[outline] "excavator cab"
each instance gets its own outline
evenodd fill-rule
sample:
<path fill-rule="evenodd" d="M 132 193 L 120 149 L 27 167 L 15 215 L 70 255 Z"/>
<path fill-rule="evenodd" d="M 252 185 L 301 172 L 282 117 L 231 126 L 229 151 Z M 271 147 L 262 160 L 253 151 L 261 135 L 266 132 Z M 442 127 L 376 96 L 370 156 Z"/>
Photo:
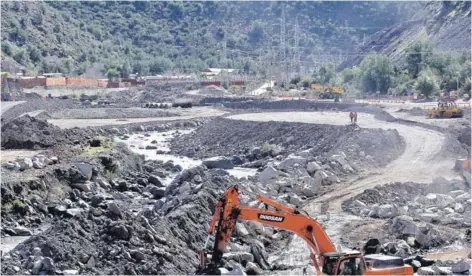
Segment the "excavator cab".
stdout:
<path fill-rule="evenodd" d="M 349 254 L 337 252 L 328 253 L 322 254 L 324 260 L 324 264 L 322 269 L 322 273 L 326 275 L 365 275 L 366 265 L 364 259 L 360 253 Z"/>

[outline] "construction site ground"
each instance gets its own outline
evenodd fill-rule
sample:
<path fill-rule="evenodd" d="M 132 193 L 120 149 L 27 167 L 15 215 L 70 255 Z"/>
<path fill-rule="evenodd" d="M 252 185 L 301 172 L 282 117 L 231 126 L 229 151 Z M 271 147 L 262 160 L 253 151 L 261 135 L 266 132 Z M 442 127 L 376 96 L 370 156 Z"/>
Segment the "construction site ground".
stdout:
<path fill-rule="evenodd" d="M 54 260 L 56 271 L 74 270 L 84 274 L 182 274 L 193 273 L 198 263 L 198 250 L 205 242 L 207 225 L 212 214 L 215 200 L 230 183 L 241 185 L 254 191 L 261 191 L 278 200 L 287 200 L 287 196 L 300 198 L 301 208 L 324 226 L 333 243 L 344 249 L 359 246 L 371 238 L 388 239 L 389 235 L 384 233 L 393 220 L 359 215 L 354 212 L 346 212 L 344 203 L 370 190 L 393 183 L 431 184 L 438 176 L 450 181 L 461 178 L 453 169 L 456 159 L 469 157 L 471 146 L 458 141 L 459 129 L 470 128 L 470 112 L 463 119 L 430 119 L 416 113 L 414 104 L 377 105 L 303 101 L 270 100 L 258 97 L 251 101 L 235 98 L 218 100 L 214 105 L 152 110 L 140 107 L 145 101 L 165 102 L 168 98 L 167 93 L 162 99 L 143 90 L 130 100 L 123 96 L 126 91 L 107 91 L 112 99 L 122 97 L 127 107 L 88 107 L 65 101 L 43 102 L 36 100 L 28 106 L 28 102 L 2 102 L 2 186 L 8 201 L 18 200 L 29 206 L 26 215 L 19 216 L 11 206 L 2 205 L 2 237 L 10 238 L 7 244 L 2 241 L 2 274 L 33 273 L 23 256 L 37 247 Z M 296 192 L 295 188 L 286 194 L 270 185 L 281 182 L 299 186 L 299 176 L 291 171 L 267 184 L 261 184 L 260 175 L 269 165 L 278 168 L 280 161 L 312 148 L 314 153 L 310 158 L 332 171 L 337 181 L 320 187 L 314 196 Z M 286 239 L 275 239 L 273 229 L 267 228 L 271 235 L 261 234 L 253 224 L 245 224 L 251 238 L 263 239 L 269 263 L 289 267 L 270 269 L 264 273 L 301 274 L 304 268 L 313 273 L 307 247 L 301 238 L 281 232 Z M 462 236 L 446 245 L 417 251 L 439 261 L 465 259 L 471 250 L 465 249 Z M 13 164 L 16 160 L 34 159 L 39 154 L 46 155 L 51 165 L 19 171 L 8 169 L 6 163 Z M 94 175 L 86 188 L 78 184 L 72 164 L 85 163 L 93 167 Z M 200 165 L 213 156 L 242 161 L 232 169 L 210 169 Z M 246 247 L 248 237 L 238 232 L 232 243 L 238 251 Z M 351 169 L 342 168 L 330 159 L 334 155 L 344 155 Z M 23 227 L 31 230 L 27 238 L 15 238 L 14 231 Z M 352 110 L 359 112 L 356 126 L 351 125 L 348 114 Z M 180 93 L 180 97 L 193 96 L 205 99 L 206 92 Z M 438 230 L 449 229 L 464 231 L 464 226 L 438 225 Z M 66 216 L 61 209 L 64 204 L 76 214 Z M 74 246 L 84 249 L 84 254 L 69 251 Z M 134 233 L 131 239 L 118 237 L 126 233 Z M 97 147 L 91 146 L 98 138 L 103 142 Z M 115 174 L 108 166 L 117 163 Z M 262 94 L 265 84 L 255 94 Z M 18 185 L 25 187 L 18 193 Z"/>

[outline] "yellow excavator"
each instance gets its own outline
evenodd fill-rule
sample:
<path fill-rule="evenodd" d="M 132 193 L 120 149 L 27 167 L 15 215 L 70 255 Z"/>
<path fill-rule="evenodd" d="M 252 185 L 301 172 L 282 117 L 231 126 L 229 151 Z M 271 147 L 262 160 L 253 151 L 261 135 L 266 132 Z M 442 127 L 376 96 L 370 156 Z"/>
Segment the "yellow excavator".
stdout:
<path fill-rule="evenodd" d="M 344 91 L 343 87 L 331 86 L 324 85 L 313 83 L 311 85 L 311 89 L 323 91 L 318 95 L 319 99 L 335 99 L 335 101 L 339 101 L 339 99 Z"/>
<path fill-rule="evenodd" d="M 437 107 L 431 108 L 427 110 L 428 112 L 428 117 L 431 118 L 461 118 L 463 117 L 463 113 L 462 109 L 459 108 L 455 102 L 438 102 L 438 103 Z"/>

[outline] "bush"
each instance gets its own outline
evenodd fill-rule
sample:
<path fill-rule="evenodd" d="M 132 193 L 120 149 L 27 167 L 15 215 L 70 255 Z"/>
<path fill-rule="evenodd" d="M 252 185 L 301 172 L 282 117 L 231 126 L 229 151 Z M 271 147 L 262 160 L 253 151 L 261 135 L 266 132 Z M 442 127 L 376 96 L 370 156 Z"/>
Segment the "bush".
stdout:
<path fill-rule="evenodd" d="M 388 58 L 384 56 L 376 55 L 370 55 L 365 57 L 360 66 L 361 70 L 362 86 L 365 92 L 374 92 L 378 91 L 382 94 L 386 94 L 388 90 L 391 86 L 395 75 L 393 67 Z"/>
<path fill-rule="evenodd" d="M 106 75 L 109 81 L 117 81 L 119 79 L 120 75 L 120 73 L 115 69 L 117 68 L 111 68 L 107 71 Z"/>
<path fill-rule="evenodd" d="M 9 42 L 5 41 L 3 43 L 2 41 L 1 49 L 4 54 L 8 56 L 11 56 L 13 53 L 12 47 Z"/>
<path fill-rule="evenodd" d="M 426 97 L 428 98 L 440 89 L 439 88 L 438 82 L 436 76 L 429 70 L 423 70 L 425 71 L 421 71 L 416 82 L 415 88 L 422 94 Z"/>

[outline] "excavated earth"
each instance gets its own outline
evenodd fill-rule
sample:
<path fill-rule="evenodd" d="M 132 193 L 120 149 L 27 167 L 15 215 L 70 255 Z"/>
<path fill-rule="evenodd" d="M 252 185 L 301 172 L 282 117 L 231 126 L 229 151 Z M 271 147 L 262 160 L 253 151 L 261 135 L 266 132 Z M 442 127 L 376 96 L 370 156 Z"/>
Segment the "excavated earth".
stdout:
<path fill-rule="evenodd" d="M 43 149 L 42 156 L 33 160 L 46 160 L 47 166 L 16 171 L 2 167 L 2 239 L 32 236 L 8 252 L 2 252 L 2 274 L 191 274 L 197 270 L 200 251 L 207 237 L 207 228 L 218 198 L 231 185 L 237 184 L 252 192 L 262 193 L 290 206 L 304 207 L 319 195 L 341 190 L 348 184 L 365 175 L 371 170 L 381 170 L 405 154 L 407 144 L 396 129 L 268 121 L 264 122 L 236 120 L 227 118 L 198 119 L 175 122 L 151 122 L 139 125 L 133 124 L 87 128 L 60 129 L 40 119 L 27 116 L 13 118 L 26 112 L 24 106 L 11 110 L 2 126 L 2 147 L 6 149 Z M 269 262 L 271 256 L 280 255 L 280 250 L 291 236 L 288 232 L 248 222 L 238 223 L 224 256 L 222 272 L 259 274 L 290 269 L 281 261 Z M 400 238 L 388 232 L 395 218 L 382 219 L 364 214 L 376 204 L 380 206 L 388 204 L 400 207 L 415 199 L 412 194 L 428 197 L 428 191 L 420 185 L 394 186 L 377 187 L 344 202 L 341 206 L 354 218 L 371 222 L 383 232 L 386 241 Z M 188 134 L 178 135 L 170 142 L 170 154 L 202 160 L 203 164 L 187 169 L 172 161 L 151 160 L 135 153 L 115 139 L 126 140 L 135 134 L 147 138 L 157 133 L 184 128 Z M 336 105 L 306 101 L 242 101 L 234 99 L 222 103 L 225 108 L 236 113 L 269 109 L 363 111 L 382 121 L 396 121 L 391 115 L 375 107 L 345 104 Z M 343 246 L 357 247 L 366 225 L 355 221 L 348 223 L 344 220 L 340 222 L 346 227 L 334 234 L 345 237 L 339 240 Z M 449 243 L 467 238 L 462 236 L 466 223 L 458 228 L 448 223 L 434 221 L 434 227 L 449 234 L 440 236 Z M 49 113 L 59 117 L 62 111 L 75 118 L 80 111 L 69 110 L 77 106 L 57 107 L 50 106 Z M 253 176 L 237 177 L 230 174 L 228 167 L 258 172 Z M 241 195 L 243 204 L 253 206 L 259 205 L 252 196 Z M 464 212 L 455 211 L 465 217 L 470 211 L 464 202 Z M 448 191 L 433 191 L 438 197 Z M 423 253 L 424 248 L 418 248 L 413 254 Z M 216 157 L 219 162 L 208 161 L 208 157 Z M 155 151 L 155 142 L 147 150 Z M 425 203 L 420 208 L 433 208 Z M 107 116 L 105 112 L 93 116 Z M 365 205 L 360 209 L 358 200 Z M 161 98 L 171 96 L 164 93 Z M 167 183 L 164 179 L 174 179 Z"/>

